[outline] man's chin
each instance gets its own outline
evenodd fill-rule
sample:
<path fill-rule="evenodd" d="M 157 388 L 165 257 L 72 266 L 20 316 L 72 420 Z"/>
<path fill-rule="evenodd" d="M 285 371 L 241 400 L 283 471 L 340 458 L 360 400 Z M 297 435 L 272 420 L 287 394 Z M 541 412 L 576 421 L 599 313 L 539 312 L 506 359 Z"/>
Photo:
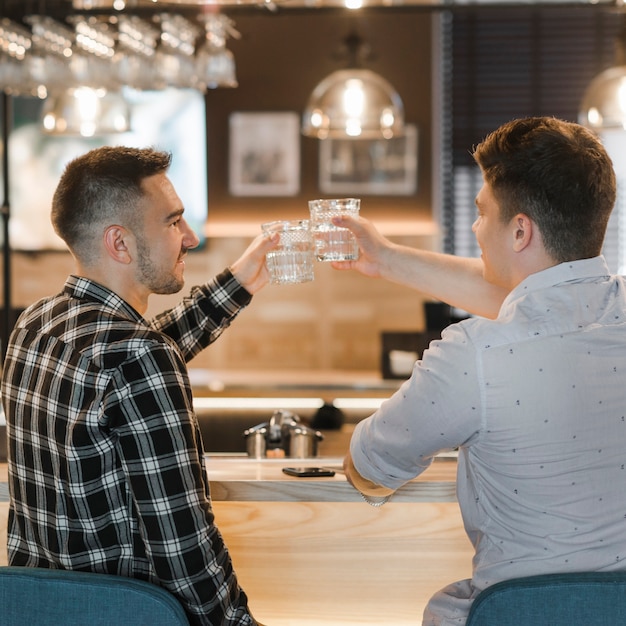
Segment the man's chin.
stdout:
<path fill-rule="evenodd" d="M 169 295 L 177 293 L 181 291 L 184 286 L 185 282 L 183 278 L 174 279 L 165 284 L 161 285 L 155 289 L 154 289 L 153 293 L 159 295 Z"/>

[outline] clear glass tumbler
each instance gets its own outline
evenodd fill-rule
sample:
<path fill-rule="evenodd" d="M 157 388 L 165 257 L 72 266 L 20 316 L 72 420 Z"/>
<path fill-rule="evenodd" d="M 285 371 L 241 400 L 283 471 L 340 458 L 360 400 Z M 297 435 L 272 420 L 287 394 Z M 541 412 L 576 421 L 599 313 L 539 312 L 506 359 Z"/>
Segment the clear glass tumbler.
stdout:
<path fill-rule="evenodd" d="M 262 231 L 268 236 L 278 232 L 280 236 L 279 244 L 266 255 L 266 262 L 270 275 L 270 282 L 274 284 L 293 284 L 306 282 L 314 280 L 314 244 L 308 220 L 279 220 L 261 224 Z"/>
<path fill-rule="evenodd" d="M 318 261 L 328 262 L 333 261 L 356 260 L 359 255 L 358 243 L 352 233 L 347 229 L 335 226 L 332 222 L 332 218 L 338 215 L 346 214 L 358 216 L 360 208 L 360 199 L 350 198 L 342 199 L 319 199 L 309 201 L 310 221 L 316 252 L 316 257 Z"/>

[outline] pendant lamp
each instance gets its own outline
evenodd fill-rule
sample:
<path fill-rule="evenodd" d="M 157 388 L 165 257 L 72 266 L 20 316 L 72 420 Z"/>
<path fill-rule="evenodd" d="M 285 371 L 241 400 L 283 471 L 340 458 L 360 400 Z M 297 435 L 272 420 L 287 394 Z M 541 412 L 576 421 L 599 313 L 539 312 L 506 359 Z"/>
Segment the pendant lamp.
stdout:
<path fill-rule="evenodd" d="M 83 86 L 72 87 L 48 97 L 44 103 L 42 113 L 42 121 L 44 132 L 51 134 L 74 135 L 88 137 L 126 132 L 130 130 L 130 107 L 121 92 Z"/>
<path fill-rule="evenodd" d="M 616 39 L 616 64 L 597 75 L 591 82 L 584 93 L 579 110 L 579 123 L 595 130 L 618 129 L 626 130 L 626 16 L 624 16 L 621 30 Z"/>
<path fill-rule="evenodd" d="M 302 131 L 303 135 L 323 139 L 328 137 L 351 138 L 388 138 L 404 134 L 404 112 L 402 100 L 390 83 L 380 75 L 370 70 L 357 67 L 357 62 L 363 47 L 363 41 L 355 34 L 347 37 L 344 42 L 349 54 L 351 67 L 335 71 L 320 82 L 314 89 L 303 112 Z"/>

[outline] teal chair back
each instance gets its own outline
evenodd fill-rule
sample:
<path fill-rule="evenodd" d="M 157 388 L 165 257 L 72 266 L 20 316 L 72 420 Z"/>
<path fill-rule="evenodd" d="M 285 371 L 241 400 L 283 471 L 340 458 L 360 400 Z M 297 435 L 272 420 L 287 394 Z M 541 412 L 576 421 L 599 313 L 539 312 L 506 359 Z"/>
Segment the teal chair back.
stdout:
<path fill-rule="evenodd" d="M 513 579 L 495 584 L 481 592 L 473 603 L 465 626 L 618 626 L 626 623 L 626 572 L 585 572 L 581 573 L 551 574 Z"/>
<path fill-rule="evenodd" d="M 59 570 L 0 566 L 0 626 L 190 626 L 181 604 L 169 592 L 151 583 L 119 576 Z"/>

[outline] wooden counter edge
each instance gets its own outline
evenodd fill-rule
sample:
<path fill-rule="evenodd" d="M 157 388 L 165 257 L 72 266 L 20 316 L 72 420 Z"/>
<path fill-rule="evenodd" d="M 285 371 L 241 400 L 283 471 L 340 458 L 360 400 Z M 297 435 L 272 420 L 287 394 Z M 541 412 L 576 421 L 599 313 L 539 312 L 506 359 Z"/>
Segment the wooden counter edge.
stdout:
<path fill-rule="evenodd" d="M 325 481 L 316 480 L 308 482 L 304 479 L 300 482 L 290 482 L 269 480 L 259 481 L 237 480 L 218 480 L 210 481 L 211 498 L 215 501 L 302 502 L 364 502 L 360 494 L 347 482 Z M 390 503 L 451 502 L 457 502 L 455 481 L 423 481 L 415 480 L 400 489 L 391 497 Z"/>

